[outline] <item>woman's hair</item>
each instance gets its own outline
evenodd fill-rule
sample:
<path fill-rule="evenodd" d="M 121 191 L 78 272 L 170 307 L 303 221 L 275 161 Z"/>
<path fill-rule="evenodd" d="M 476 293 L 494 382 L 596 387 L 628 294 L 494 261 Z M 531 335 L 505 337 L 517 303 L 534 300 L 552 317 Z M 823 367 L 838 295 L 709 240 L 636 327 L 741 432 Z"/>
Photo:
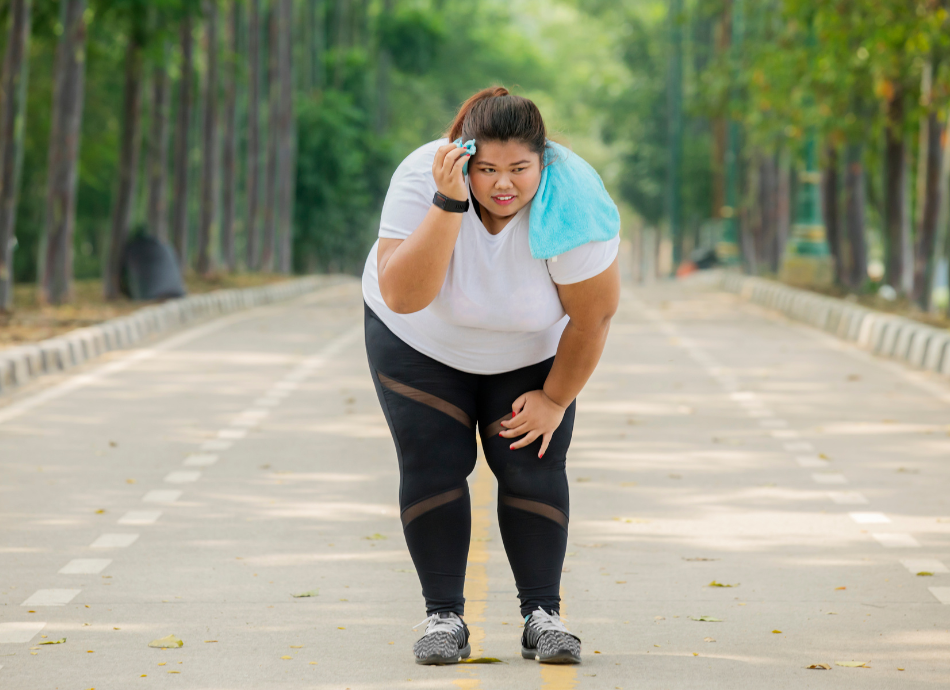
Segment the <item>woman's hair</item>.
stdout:
<path fill-rule="evenodd" d="M 547 136 L 544 122 L 538 107 L 529 99 L 511 94 L 503 87 L 496 86 L 485 89 L 475 94 L 463 103 L 447 135 L 451 142 L 459 138 L 465 140 L 505 142 L 511 140 L 523 143 L 532 151 L 541 156 L 543 165 Z"/>

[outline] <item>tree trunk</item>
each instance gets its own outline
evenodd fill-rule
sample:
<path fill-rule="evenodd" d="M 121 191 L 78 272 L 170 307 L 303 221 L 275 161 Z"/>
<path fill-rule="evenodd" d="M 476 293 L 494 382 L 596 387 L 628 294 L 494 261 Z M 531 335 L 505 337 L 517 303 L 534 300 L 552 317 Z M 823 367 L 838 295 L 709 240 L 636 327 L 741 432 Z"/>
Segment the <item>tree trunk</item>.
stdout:
<path fill-rule="evenodd" d="M 310 20 L 313 39 L 310 45 L 311 74 L 312 78 L 311 89 L 318 93 L 323 90 L 325 81 L 325 42 L 326 32 L 325 28 L 326 22 L 326 0 L 311 0 L 308 4 L 310 11 Z"/>
<path fill-rule="evenodd" d="M 757 255 L 760 265 L 767 266 L 771 269 L 771 256 L 776 230 L 776 167 L 774 154 L 765 154 L 761 156 L 759 167 L 759 193 L 758 197 L 760 212 L 760 229 Z"/>
<path fill-rule="evenodd" d="M 260 253 L 258 245 L 258 225 L 257 220 L 258 212 L 260 171 L 259 156 L 259 107 L 260 67 L 260 0 L 250 0 L 248 31 L 248 63 L 249 71 L 248 95 L 247 178 L 246 260 L 248 270 L 259 270 Z"/>
<path fill-rule="evenodd" d="M 264 271 L 269 272 L 274 271 L 274 259 L 276 224 L 275 219 L 275 209 L 277 194 L 278 140 L 277 127 L 280 117 L 280 88 L 277 65 L 279 61 L 278 48 L 280 42 L 276 8 L 272 8 L 268 21 L 268 72 L 267 87 L 269 95 L 268 118 L 267 126 L 268 134 L 268 147 L 264 183 L 263 244 L 261 254 L 261 266 Z"/>
<path fill-rule="evenodd" d="M 201 188 L 201 199 L 196 270 L 201 275 L 207 274 L 212 268 L 212 258 L 210 252 L 211 240 L 216 220 L 217 200 L 217 73 L 218 52 L 217 31 L 217 0 L 206 0 L 204 4 L 206 21 L 205 43 L 207 66 L 203 113 Z"/>
<path fill-rule="evenodd" d="M 770 266 L 773 273 L 778 274 L 790 232 L 791 214 L 791 172 L 792 168 L 788 148 L 782 148 L 778 154 L 777 163 L 776 196 L 775 211 L 776 217 L 774 241 L 770 249 Z"/>
<path fill-rule="evenodd" d="M 10 30 L 0 80 L 3 97 L 0 103 L 0 312 L 8 312 L 13 310 L 13 249 L 15 242 L 15 225 L 18 196 L 20 161 L 22 157 L 26 99 L 26 84 L 28 76 L 28 56 L 31 25 L 31 0 L 13 0 L 10 10 Z"/>
<path fill-rule="evenodd" d="M 334 4 L 333 59 L 333 86 L 338 89 L 342 87 L 345 74 L 345 59 L 343 53 L 350 44 L 348 30 L 350 26 L 349 17 L 349 8 L 352 0 L 335 0 Z"/>
<path fill-rule="evenodd" d="M 867 279 L 867 245 L 865 231 L 865 178 L 863 158 L 864 148 L 862 143 L 856 141 L 849 144 L 847 148 L 847 165 L 845 199 L 846 211 L 846 225 L 850 255 L 848 283 L 852 290 L 860 290 Z"/>
<path fill-rule="evenodd" d="M 278 10 L 279 30 L 278 80 L 280 84 L 280 92 L 278 134 L 279 138 L 278 145 L 277 219 L 278 223 L 278 266 L 280 273 L 289 274 L 292 269 L 292 237 L 293 219 L 295 148 L 293 99 L 294 85 L 292 71 L 293 30 L 292 21 L 293 0 L 279 0 Z"/>
<path fill-rule="evenodd" d="M 905 138 L 902 130 L 904 118 L 903 90 L 899 85 L 888 104 L 885 152 L 885 236 L 887 261 L 886 268 L 886 281 L 899 292 L 903 292 L 905 280 L 904 271 L 906 259 L 904 253 L 905 244 L 906 166 Z"/>
<path fill-rule="evenodd" d="M 822 199 L 827 239 L 833 260 L 834 284 L 839 285 L 844 283 L 843 248 L 839 217 L 839 163 L 838 146 L 829 140 L 826 147 L 826 167 L 823 173 L 822 186 Z"/>
<path fill-rule="evenodd" d="M 130 223 L 138 171 L 141 87 L 143 72 L 143 44 L 141 32 L 133 26 L 129 37 L 125 59 L 125 75 L 122 124 L 119 157 L 119 180 L 113 212 L 108 261 L 103 270 L 103 291 L 105 299 L 116 299 L 120 293 L 121 261 Z"/>
<path fill-rule="evenodd" d="M 178 109 L 176 123 L 174 162 L 173 232 L 174 247 L 182 273 L 187 265 L 188 251 L 188 214 L 189 126 L 191 117 L 193 66 L 193 50 L 192 21 L 190 15 L 182 19 L 181 38 L 182 59 Z"/>
<path fill-rule="evenodd" d="M 925 123 L 928 131 L 926 151 L 921 151 L 920 155 L 925 157 L 925 186 L 923 196 L 923 203 L 918 230 L 915 257 L 913 298 L 927 312 L 931 308 L 932 287 L 932 278 L 935 256 L 938 215 L 941 197 L 944 192 L 940 185 L 940 173 L 942 166 L 942 127 L 936 111 L 932 109 Z"/>
<path fill-rule="evenodd" d="M 237 77 L 238 37 L 240 20 L 239 15 L 240 3 L 236 1 L 231 4 L 228 28 L 228 60 L 226 76 L 225 101 L 225 130 L 223 146 L 223 157 L 221 250 L 228 271 L 232 272 L 236 271 L 236 262 L 234 242 L 235 233 L 234 226 L 236 199 L 237 148 L 236 127 L 237 95 Z"/>
<path fill-rule="evenodd" d="M 166 192 L 168 129 L 168 101 L 169 79 L 166 68 L 162 65 L 154 69 L 152 88 L 152 115 L 149 142 L 147 227 L 151 235 L 163 242 L 168 242 L 168 232 L 166 214 Z"/>

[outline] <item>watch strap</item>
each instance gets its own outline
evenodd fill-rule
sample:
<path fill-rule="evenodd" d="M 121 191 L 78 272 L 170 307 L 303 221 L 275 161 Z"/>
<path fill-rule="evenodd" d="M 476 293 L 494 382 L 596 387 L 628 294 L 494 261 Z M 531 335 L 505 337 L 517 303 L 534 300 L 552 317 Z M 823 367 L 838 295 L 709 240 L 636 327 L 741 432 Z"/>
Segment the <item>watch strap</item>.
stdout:
<path fill-rule="evenodd" d="M 470 203 L 468 199 L 461 201 L 447 197 L 439 192 L 436 192 L 432 203 L 436 206 L 448 212 L 465 213 L 469 208 Z"/>

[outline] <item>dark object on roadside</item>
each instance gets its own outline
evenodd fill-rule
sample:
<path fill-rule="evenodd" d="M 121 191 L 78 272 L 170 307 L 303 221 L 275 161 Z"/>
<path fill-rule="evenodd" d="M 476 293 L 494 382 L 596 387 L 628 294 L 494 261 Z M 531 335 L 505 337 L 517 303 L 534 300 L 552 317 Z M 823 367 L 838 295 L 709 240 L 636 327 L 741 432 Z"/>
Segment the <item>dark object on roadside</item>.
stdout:
<path fill-rule="evenodd" d="M 177 260 L 170 246 L 147 234 L 136 234 L 127 241 L 123 252 L 121 289 L 122 293 L 134 300 L 159 300 L 182 297 L 186 294 Z"/>
<path fill-rule="evenodd" d="M 706 270 L 720 265 L 720 263 L 714 247 L 700 247 L 691 252 L 689 259 L 681 263 L 677 269 L 676 274 L 677 277 L 684 277 L 700 270 Z"/>

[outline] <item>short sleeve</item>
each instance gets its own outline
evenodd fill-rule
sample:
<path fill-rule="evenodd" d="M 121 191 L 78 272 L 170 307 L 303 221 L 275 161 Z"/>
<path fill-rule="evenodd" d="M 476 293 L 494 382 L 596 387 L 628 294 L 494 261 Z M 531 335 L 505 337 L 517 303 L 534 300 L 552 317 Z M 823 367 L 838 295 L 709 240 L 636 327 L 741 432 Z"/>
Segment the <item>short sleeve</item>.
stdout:
<path fill-rule="evenodd" d="M 412 153 L 402 162 L 393 175 L 383 206 L 378 237 L 405 240 L 422 223 L 432 204 L 432 199 L 437 188 L 432 173 L 432 165 L 437 148 L 442 142 L 432 142 Z"/>
<path fill-rule="evenodd" d="M 547 260 L 548 271 L 556 284 L 563 285 L 578 283 L 598 275 L 607 269 L 611 265 L 618 254 L 620 239 L 618 236 L 610 240 L 601 242 L 589 242 L 552 259 Z"/>

